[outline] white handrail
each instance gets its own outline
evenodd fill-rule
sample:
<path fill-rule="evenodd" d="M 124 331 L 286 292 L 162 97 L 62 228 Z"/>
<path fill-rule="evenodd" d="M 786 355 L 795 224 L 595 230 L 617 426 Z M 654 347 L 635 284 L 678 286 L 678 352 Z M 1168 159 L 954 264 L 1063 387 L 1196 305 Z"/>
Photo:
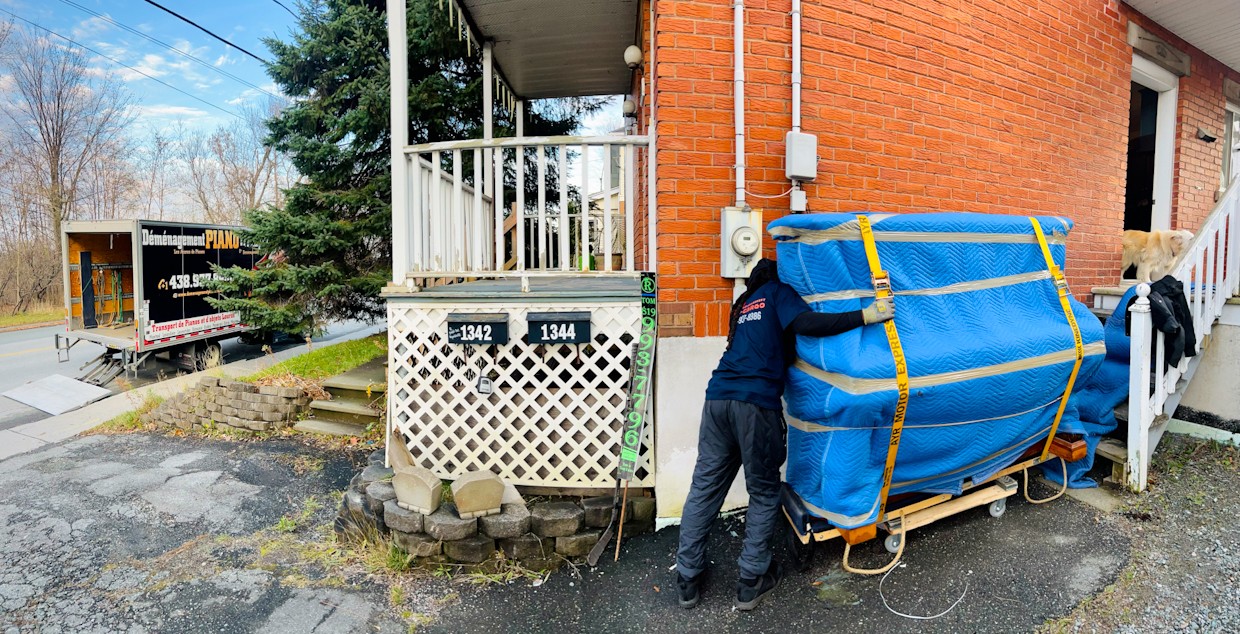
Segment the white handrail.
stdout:
<path fill-rule="evenodd" d="M 1148 284 L 1140 284 L 1128 317 L 1131 336 L 1130 369 L 1130 390 L 1128 406 L 1128 459 L 1126 469 L 1126 483 L 1132 490 L 1141 491 L 1147 487 L 1150 458 L 1201 357 L 1181 358 L 1176 366 L 1167 367 L 1165 356 L 1166 335 L 1153 330 Z M 1229 298 L 1240 293 L 1240 186 L 1234 185 L 1225 192 L 1173 267 L 1171 275 L 1181 282 L 1189 306 L 1196 339 L 1185 343 L 1200 353 Z"/>

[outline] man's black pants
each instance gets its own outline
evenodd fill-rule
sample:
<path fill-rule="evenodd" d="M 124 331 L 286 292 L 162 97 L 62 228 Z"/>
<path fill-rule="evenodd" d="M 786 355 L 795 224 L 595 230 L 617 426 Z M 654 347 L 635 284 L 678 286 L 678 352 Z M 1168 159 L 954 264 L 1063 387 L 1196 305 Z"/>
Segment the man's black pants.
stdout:
<path fill-rule="evenodd" d="M 706 544 L 710 531 L 739 468 L 743 465 L 749 499 L 743 548 L 738 561 L 742 577 L 757 577 L 765 572 L 771 561 L 771 542 L 775 531 L 779 505 L 780 469 L 786 459 L 786 426 L 781 412 L 734 400 L 707 400 L 704 407 L 699 435 L 698 454 L 690 491 L 683 509 L 677 563 L 679 574 L 689 578 L 699 575 L 706 567 Z"/>

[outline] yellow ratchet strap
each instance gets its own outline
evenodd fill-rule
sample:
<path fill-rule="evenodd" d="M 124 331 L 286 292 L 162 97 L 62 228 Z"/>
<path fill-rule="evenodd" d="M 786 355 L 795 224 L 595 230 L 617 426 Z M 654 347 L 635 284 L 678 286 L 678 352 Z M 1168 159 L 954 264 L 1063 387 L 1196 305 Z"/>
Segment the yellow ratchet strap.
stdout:
<path fill-rule="evenodd" d="M 1056 434 L 1083 360 L 1083 340 L 1069 300 L 1067 283 L 1061 269 L 1055 264 L 1043 231 L 1037 219 L 1030 217 L 1035 234 L 1058 293 L 1059 300 L 1073 335 L 1076 353 L 1076 360 L 1068 381 L 1040 458 L 1041 462 L 1047 460 Z"/>
<path fill-rule="evenodd" d="M 888 496 L 893 477 L 894 468 L 906 415 L 909 392 L 909 380 L 905 355 L 898 334 L 894 320 L 889 320 L 883 323 L 895 365 L 898 397 L 883 474 L 883 478 L 878 515 L 878 522 L 884 519 Z M 857 217 L 877 301 L 893 297 L 888 273 L 882 269 L 870 220 L 867 216 L 859 215 Z"/>

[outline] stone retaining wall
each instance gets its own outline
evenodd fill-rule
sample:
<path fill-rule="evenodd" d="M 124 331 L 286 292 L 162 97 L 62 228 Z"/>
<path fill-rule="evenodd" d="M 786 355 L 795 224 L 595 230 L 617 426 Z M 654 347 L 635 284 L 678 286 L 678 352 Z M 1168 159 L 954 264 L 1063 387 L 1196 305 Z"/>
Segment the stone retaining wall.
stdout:
<path fill-rule="evenodd" d="M 164 426 L 173 426 L 187 430 L 222 427 L 238 430 L 261 432 L 286 427 L 303 417 L 308 410 L 310 399 L 301 388 L 265 386 L 261 387 L 244 382 L 205 377 L 200 379 L 197 386 L 165 401 L 143 417 L 145 421 Z"/>
<path fill-rule="evenodd" d="M 383 467 L 383 450 L 371 455 L 369 465 L 353 479 L 342 501 L 335 527 L 339 538 L 349 540 L 383 534 L 408 553 L 431 562 L 447 560 L 469 564 L 479 564 L 495 557 L 498 551 L 532 569 L 554 569 L 567 558 L 584 558 L 597 542 L 610 520 L 613 500 L 611 496 L 584 499 L 567 497 L 531 504 L 503 504 L 501 514 L 463 520 L 452 502 L 446 502 L 428 516 L 399 506 L 391 481 L 393 470 Z M 655 499 L 642 497 L 629 499 L 624 528 L 625 538 L 653 530 Z"/>

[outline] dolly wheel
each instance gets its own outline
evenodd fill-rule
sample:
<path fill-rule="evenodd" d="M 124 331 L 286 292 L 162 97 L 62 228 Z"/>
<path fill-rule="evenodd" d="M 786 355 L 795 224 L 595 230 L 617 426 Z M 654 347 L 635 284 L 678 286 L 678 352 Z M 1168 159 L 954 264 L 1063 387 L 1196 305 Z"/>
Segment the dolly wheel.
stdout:
<path fill-rule="evenodd" d="M 998 518 L 1005 514 L 1006 508 L 1007 498 L 1001 498 L 994 501 L 989 505 L 988 510 L 990 515 L 995 518 Z"/>
<path fill-rule="evenodd" d="M 904 535 L 902 534 L 889 534 L 884 540 L 884 547 L 889 553 L 894 554 L 898 552 Z"/>

